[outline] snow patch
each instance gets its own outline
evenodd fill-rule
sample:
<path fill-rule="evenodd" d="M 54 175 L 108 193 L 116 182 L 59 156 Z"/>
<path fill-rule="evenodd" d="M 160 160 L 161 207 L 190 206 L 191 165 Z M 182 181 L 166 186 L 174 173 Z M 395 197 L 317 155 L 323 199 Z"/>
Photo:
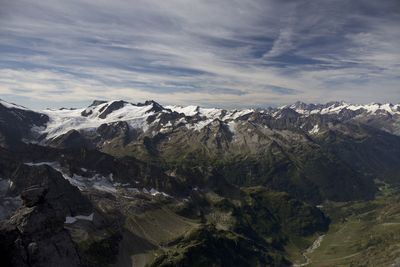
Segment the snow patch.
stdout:
<path fill-rule="evenodd" d="M 161 195 L 165 197 L 171 197 L 167 193 L 161 192 L 153 188 L 152 188 L 149 190 L 145 188 L 142 188 L 142 190 L 140 190 L 137 188 L 133 188 L 129 187 L 131 188 L 125 188 L 129 191 L 128 192 L 136 194 L 143 193 L 148 195 L 155 196 Z"/>
<path fill-rule="evenodd" d="M 227 113 L 222 119 L 223 121 L 231 119 L 234 120 L 242 116 L 247 115 L 255 111 L 253 110 L 255 109 L 245 109 L 241 110 L 234 110 Z"/>
<path fill-rule="evenodd" d="M 24 107 L 13 103 L 7 102 L 3 100 L 0 99 L 0 104 L 7 108 L 13 109 L 28 110 L 30 110 Z"/>
<path fill-rule="evenodd" d="M 347 109 L 352 111 L 365 110 L 365 112 L 371 114 L 375 114 L 381 111 L 385 111 L 392 115 L 396 114 L 400 114 L 400 109 L 399 111 L 400 104 L 395 105 L 388 103 L 383 104 L 373 103 L 367 104 L 365 105 L 349 104 L 345 102 L 335 103 L 331 105 L 324 108 L 319 107 L 311 110 L 309 109 L 298 108 L 294 105 L 289 106 L 290 108 L 303 115 L 318 114 L 339 114 L 342 110 Z M 287 105 L 279 109 L 288 107 Z"/>
<path fill-rule="evenodd" d="M 199 108 L 200 107 L 191 105 L 192 106 L 188 106 L 182 107 L 184 106 L 178 106 L 175 105 L 171 106 L 166 106 L 165 108 L 169 109 L 178 113 L 182 113 L 186 116 L 194 116 L 199 113 Z"/>
<path fill-rule="evenodd" d="M 86 215 L 69 216 L 66 216 L 65 222 L 63 223 L 68 224 L 72 224 L 79 220 L 93 221 L 94 213 L 90 213 L 92 214 L 86 216 Z"/>
<path fill-rule="evenodd" d="M 111 173 L 108 179 L 100 174 L 96 174 L 91 177 L 85 177 L 75 174 L 71 176 L 63 171 L 59 162 L 38 162 L 36 163 L 25 163 L 25 165 L 32 166 L 36 166 L 47 165 L 51 167 L 55 170 L 61 173 L 64 179 L 68 180 L 71 184 L 77 187 L 81 191 L 89 188 L 93 188 L 100 191 L 111 193 L 116 193 L 117 191 L 116 187 L 112 184 L 109 180 L 113 179 Z"/>
<path fill-rule="evenodd" d="M 213 120 L 221 117 L 223 109 L 211 108 L 200 108 L 200 113 L 201 115 L 207 117 L 205 118 L 213 119 Z"/>
<path fill-rule="evenodd" d="M 235 119 L 241 116 L 254 112 L 254 109 L 232 110 L 227 111 L 223 109 L 215 108 L 204 108 L 197 106 L 185 106 L 187 107 L 179 106 L 166 106 L 166 108 L 179 113 L 183 113 L 186 116 L 192 116 L 199 115 L 205 117 L 209 120 L 222 119 L 220 120 L 225 121 L 231 119 Z M 223 112 L 227 112 L 226 113 L 223 117 Z"/>
<path fill-rule="evenodd" d="M 162 195 L 166 197 L 169 197 L 169 195 L 163 192 L 160 192 L 153 188 L 148 192 L 153 196 Z"/>
<path fill-rule="evenodd" d="M 227 123 L 229 130 L 233 135 L 236 133 L 236 123 L 233 121 L 231 121 Z"/>
<path fill-rule="evenodd" d="M 208 125 L 213 121 L 212 119 L 209 119 L 205 120 L 199 121 L 193 124 L 187 125 L 186 124 L 186 128 L 196 130 L 194 131 L 199 131 Z"/>
<path fill-rule="evenodd" d="M 173 126 L 171 122 L 172 121 L 167 121 L 169 122 L 165 124 L 164 127 L 172 127 Z"/>
<path fill-rule="evenodd" d="M 4 197 L 8 191 L 12 184 L 12 182 L 8 179 L 4 179 L 0 178 L 0 197 Z"/>
<path fill-rule="evenodd" d="M 93 131 L 103 124 L 108 124 L 121 121 L 126 121 L 131 128 L 140 129 L 146 132 L 149 126 L 147 123 L 147 118 L 155 113 L 151 110 L 153 106 L 152 105 L 138 106 L 127 102 L 123 107 L 114 111 L 107 115 L 104 119 L 98 116 L 103 112 L 104 112 L 105 106 L 113 103 L 114 101 L 104 103 L 97 106 L 86 108 L 70 110 L 71 109 L 62 109 L 60 110 L 48 109 L 41 112 L 45 114 L 50 118 L 45 129 L 40 129 L 36 128 L 32 129 L 40 134 L 47 134 L 46 138 L 51 139 L 66 133 L 71 130 Z M 91 114 L 85 117 L 80 114 L 85 111 L 85 112 Z"/>
<path fill-rule="evenodd" d="M 311 134 L 315 134 L 319 133 L 320 129 L 318 124 L 314 125 L 314 127 L 308 132 Z"/>
<path fill-rule="evenodd" d="M 9 189 L 12 185 L 12 181 L 8 179 L 6 179 L 0 178 L 0 220 L 8 219 L 14 212 L 16 210 L 22 205 L 22 202 L 19 196 L 15 197 L 12 197 L 6 196 Z"/>

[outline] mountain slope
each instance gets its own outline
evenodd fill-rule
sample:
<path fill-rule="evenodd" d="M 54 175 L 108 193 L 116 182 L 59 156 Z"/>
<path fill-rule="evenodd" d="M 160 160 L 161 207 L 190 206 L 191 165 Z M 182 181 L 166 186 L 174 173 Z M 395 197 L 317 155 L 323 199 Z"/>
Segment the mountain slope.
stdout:
<path fill-rule="evenodd" d="M 279 108 L 235 110 L 212 109 L 195 106 L 182 107 L 174 106 L 164 107 L 153 101 L 136 104 L 123 101 L 95 101 L 88 108 L 79 109 L 44 110 L 41 115 L 10 104 L 0 116 L 6 118 L 17 111 L 26 117 L 36 115 L 32 119 L 12 130 L 19 133 L 12 136 L 18 141 L 27 141 L 53 147 L 74 149 L 83 148 L 99 150 L 117 157 L 133 156 L 143 161 L 161 165 L 164 170 L 181 176 L 180 179 L 189 179 L 193 187 L 207 185 L 210 179 L 220 179 L 239 186 L 265 185 L 278 190 L 288 192 L 302 199 L 316 203 L 326 200 L 370 199 L 377 190 L 372 180 L 379 179 L 397 182 L 400 145 L 397 133 L 400 119 L 399 105 L 385 104 L 353 105 L 342 102 L 334 102 L 326 104 L 311 104 L 297 103 Z M 8 136 L 9 128 L 3 135 Z"/>
<path fill-rule="evenodd" d="M 298 103 L 280 108 L 229 110 L 196 107 L 163 106 L 153 101 L 135 104 L 123 101 L 94 101 L 88 108 L 33 111 L 17 105 L 0 101 L 0 220 L 0 252 L 3 262 L 23 266 L 43 266 L 57 262 L 57 256 L 45 261 L 48 253 L 54 254 L 53 247 L 59 247 L 59 263 L 68 266 L 166 266 L 208 265 L 221 266 L 290 266 L 291 255 L 300 255 L 318 235 L 328 230 L 330 220 L 316 204 L 356 200 L 363 201 L 373 199 L 382 184 L 389 187 L 400 183 L 400 163 L 399 106 L 390 104 L 352 105 L 341 102 L 322 104 L 310 104 Z"/>

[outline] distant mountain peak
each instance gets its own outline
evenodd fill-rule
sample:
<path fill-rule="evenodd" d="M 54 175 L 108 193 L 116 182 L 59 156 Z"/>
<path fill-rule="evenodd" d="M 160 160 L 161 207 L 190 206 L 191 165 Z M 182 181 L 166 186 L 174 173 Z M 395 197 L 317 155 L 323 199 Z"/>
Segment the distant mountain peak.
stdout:
<path fill-rule="evenodd" d="M 108 102 L 109 101 L 103 100 L 94 100 L 91 105 L 88 106 L 90 107 L 94 107 Z"/>
<path fill-rule="evenodd" d="M 5 106 L 3 107 L 14 109 L 12 108 L 16 109 L 29 110 L 26 107 L 13 103 L 5 101 L 5 100 L 0 99 L 0 105 Z"/>
<path fill-rule="evenodd" d="M 143 103 L 138 103 L 137 106 L 152 106 L 152 107 L 148 112 L 152 111 L 155 112 L 159 112 L 165 109 L 164 108 L 164 107 L 155 101 L 153 100 L 147 100 Z"/>
<path fill-rule="evenodd" d="M 390 114 L 400 114 L 400 104 L 395 105 L 388 103 L 383 104 L 379 103 L 361 104 L 351 104 L 344 101 L 332 101 L 325 104 L 309 104 L 302 102 L 298 101 L 291 105 L 287 105 L 278 109 L 290 108 L 303 115 L 318 114 L 337 114 L 344 110 L 357 111 L 358 113 L 363 110 L 368 113 L 380 113 L 384 111 Z"/>

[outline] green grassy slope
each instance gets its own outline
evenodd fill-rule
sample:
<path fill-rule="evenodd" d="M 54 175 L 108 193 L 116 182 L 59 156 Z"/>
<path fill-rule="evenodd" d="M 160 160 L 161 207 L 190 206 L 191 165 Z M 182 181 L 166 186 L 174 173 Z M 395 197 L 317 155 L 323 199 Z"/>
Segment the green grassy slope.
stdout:
<path fill-rule="evenodd" d="M 379 195 L 375 200 L 364 202 L 329 203 L 324 206 L 324 209 L 333 221 L 320 246 L 311 253 L 307 255 L 311 261 L 308 266 L 326 267 L 331 266 L 388 266 L 400 262 L 400 199 L 399 190 L 382 186 Z M 305 260 L 297 257 L 297 264 Z"/>

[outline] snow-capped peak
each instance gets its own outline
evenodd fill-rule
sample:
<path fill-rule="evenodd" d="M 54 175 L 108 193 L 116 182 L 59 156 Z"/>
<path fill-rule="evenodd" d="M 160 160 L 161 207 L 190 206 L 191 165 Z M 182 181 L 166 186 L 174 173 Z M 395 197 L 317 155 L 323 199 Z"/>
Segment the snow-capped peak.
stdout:
<path fill-rule="evenodd" d="M 396 115 L 400 115 L 400 104 L 395 105 L 388 103 L 384 104 L 372 103 L 363 105 L 347 103 L 343 101 L 324 104 L 310 104 L 299 102 L 278 108 L 262 109 L 240 109 L 228 110 L 217 108 L 204 108 L 196 105 L 184 106 L 162 106 L 152 100 L 136 104 L 120 100 L 106 101 L 96 100 L 86 108 L 74 109 L 46 109 L 40 113 L 49 118 L 39 126 L 33 126 L 32 130 L 36 136 L 46 136 L 44 141 L 63 135 L 72 130 L 83 132 L 90 132 L 93 136 L 97 135 L 97 128 L 104 124 L 108 125 L 124 121 L 130 129 L 135 129 L 145 134 L 155 134 L 159 132 L 166 132 L 173 131 L 175 127 L 185 127 L 191 130 L 199 131 L 217 120 L 227 124 L 233 121 L 250 119 L 263 120 L 260 116 L 271 116 L 275 119 L 286 118 L 290 117 L 296 119 L 300 117 L 307 117 L 314 114 L 335 114 L 349 118 L 353 118 L 357 116 Z M 21 106 L 0 100 L 0 105 L 10 109 L 30 110 Z"/>
<path fill-rule="evenodd" d="M 341 111 L 345 109 L 353 111 L 359 111 L 364 112 L 368 114 L 373 114 L 381 112 L 386 112 L 390 114 L 400 114 L 400 104 L 394 105 L 390 103 L 381 104 L 377 103 L 372 103 L 363 105 L 357 104 L 350 104 L 346 102 L 343 101 L 339 102 L 330 102 L 326 104 L 308 104 L 300 102 L 296 102 L 296 103 L 292 105 L 288 105 L 281 108 L 289 108 L 294 110 L 300 114 L 304 115 L 317 114 L 337 114 L 341 112 Z"/>
<path fill-rule="evenodd" d="M 254 109 L 240 109 L 228 110 L 217 108 L 205 108 L 197 106 L 166 106 L 166 108 L 179 113 L 183 113 L 186 116 L 194 116 L 198 115 L 206 118 L 211 120 L 218 119 L 223 121 L 235 119 L 255 111 Z"/>
<path fill-rule="evenodd" d="M 199 114 L 199 110 L 200 108 L 201 107 L 192 105 L 183 107 L 185 106 L 173 105 L 168 106 L 164 107 L 178 113 L 182 113 L 186 116 L 194 116 L 198 114 Z"/>
<path fill-rule="evenodd" d="M 47 138 L 50 139 L 65 133 L 71 130 L 88 130 L 97 128 L 101 125 L 121 121 L 126 121 L 132 128 L 145 128 L 147 125 L 146 121 L 147 117 L 154 114 L 153 107 L 153 103 L 148 103 L 148 105 L 138 105 L 123 101 L 114 100 L 107 102 L 97 103 L 97 105 L 91 105 L 87 108 L 71 110 L 66 109 L 56 110 L 44 110 L 43 113 L 49 116 L 50 120 L 46 128 L 42 133 L 47 133 Z"/>
<path fill-rule="evenodd" d="M 0 105 L 2 105 L 7 108 L 16 109 L 24 110 L 28 110 L 28 109 L 22 106 L 12 103 L 5 101 L 1 99 L 0 100 Z"/>

